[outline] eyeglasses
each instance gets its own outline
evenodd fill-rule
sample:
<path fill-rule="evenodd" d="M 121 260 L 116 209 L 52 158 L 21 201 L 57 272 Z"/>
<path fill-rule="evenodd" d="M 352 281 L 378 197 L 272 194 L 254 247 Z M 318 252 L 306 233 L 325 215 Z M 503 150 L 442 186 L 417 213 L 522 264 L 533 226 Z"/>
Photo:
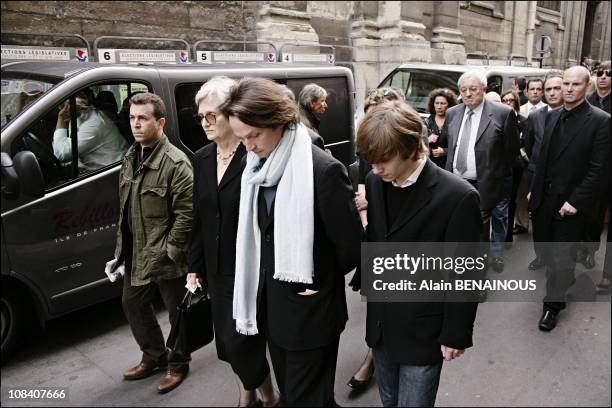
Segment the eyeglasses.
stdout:
<path fill-rule="evenodd" d="M 204 118 L 209 125 L 214 125 L 216 124 L 216 120 L 217 114 L 212 112 L 210 112 L 202 116 L 203 115 L 198 115 L 199 120 L 202 121 Z"/>
<path fill-rule="evenodd" d="M 606 71 L 601 70 L 599 72 L 598 70 L 596 74 L 598 78 L 599 77 L 603 77 L 601 76 L 606 75 L 609 79 L 611 76 L 611 71 L 609 70 L 604 70 Z"/>

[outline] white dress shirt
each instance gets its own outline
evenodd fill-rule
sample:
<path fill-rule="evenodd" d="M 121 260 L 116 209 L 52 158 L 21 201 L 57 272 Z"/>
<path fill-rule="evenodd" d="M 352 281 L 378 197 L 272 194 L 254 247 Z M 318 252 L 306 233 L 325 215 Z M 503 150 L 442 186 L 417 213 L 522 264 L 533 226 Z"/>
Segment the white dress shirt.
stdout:
<path fill-rule="evenodd" d="M 77 118 L 77 122 L 79 167 L 89 170 L 94 170 L 119 161 L 122 159 L 129 146 L 121 134 L 115 123 L 102 112 L 96 109 L 92 109 L 91 111 L 82 115 Z M 67 128 L 59 128 L 55 130 L 52 143 L 54 154 L 60 161 L 65 162 L 72 160 L 72 142 Z"/>
<path fill-rule="evenodd" d="M 539 103 L 535 105 L 531 104 L 532 103 L 528 101 L 527 103 L 521 106 L 520 110 L 520 114 L 525 117 L 529 117 L 527 116 L 532 112 L 545 106 L 547 106 L 548 105 L 541 101 Z"/>
<path fill-rule="evenodd" d="M 461 123 L 459 136 L 456 144 L 454 157 L 453 160 L 453 173 L 454 173 L 466 179 L 473 180 L 477 180 L 477 176 L 475 156 L 474 150 L 476 142 L 477 134 L 482 114 L 484 103 L 484 99 L 483 102 L 474 109 L 473 110 L 473 114 L 471 119 L 472 127 L 469 133 L 469 142 L 467 152 L 467 170 L 463 175 L 456 169 L 457 157 L 457 151 L 463 137 L 464 124 L 467 118 L 468 112 L 471 110 L 466 106 L 463 118 Z"/>
<path fill-rule="evenodd" d="M 394 181 L 392 181 L 392 185 L 395 187 L 404 188 L 408 187 L 416 183 L 418 178 L 420 175 L 427 161 L 427 159 L 425 158 L 421 158 L 418 167 L 400 184 L 398 184 Z"/>

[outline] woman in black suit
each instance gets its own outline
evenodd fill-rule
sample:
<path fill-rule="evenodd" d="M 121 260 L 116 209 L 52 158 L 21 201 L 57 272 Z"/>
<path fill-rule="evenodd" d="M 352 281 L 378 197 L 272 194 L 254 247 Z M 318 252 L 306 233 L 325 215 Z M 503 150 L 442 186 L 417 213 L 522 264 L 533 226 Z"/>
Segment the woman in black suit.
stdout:
<path fill-rule="evenodd" d="M 189 260 L 191 273 L 186 278 L 193 282 L 198 278 L 203 278 L 210 294 L 218 359 L 229 362 L 235 374 L 240 394 L 239 406 L 262 405 L 254 389 L 260 390 L 264 406 L 275 406 L 281 399 L 271 384 L 269 366 L 266 356 L 266 344 L 264 335 L 247 336 L 237 333 L 233 316 L 233 301 L 236 243 L 241 177 L 244 166 L 245 148 L 231 130 L 227 117 L 219 113 L 218 107 L 226 99 L 230 89 L 236 83 L 228 77 L 214 77 L 202 86 L 195 98 L 200 121 L 208 139 L 212 142 L 196 152 L 194 162 L 194 188 L 193 192 L 194 224 Z"/>
<path fill-rule="evenodd" d="M 524 172 L 528 164 L 527 158 L 524 152 L 524 143 L 523 134 L 528 119 L 520 114 L 520 99 L 517 93 L 511 90 L 506 90 L 500 95 L 502 102 L 512 108 L 515 112 L 517 116 L 517 125 L 520 138 L 521 153 L 515 159 L 513 163 L 512 174 L 512 187 L 508 212 L 508 225 L 506 237 L 506 242 L 513 242 L 513 234 L 524 233 L 528 230 L 528 219 L 521 222 L 526 225 L 521 225 L 519 217 L 516 217 L 517 224 L 515 224 L 515 217 L 517 208 L 517 200 L 524 199 L 518 196 L 519 190 Z"/>
<path fill-rule="evenodd" d="M 435 89 L 429 94 L 428 103 L 428 111 L 430 116 L 424 120 L 427 128 L 430 155 L 430 159 L 439 167 L 444 168 L 446 163 L 446 154 L 444 149 L 448 144 L 448 140 L 447 129 L 445 119 L 446 111 L 457 104 L 457 100 L 456 96 L 451 90 L 445 88 Z"/>

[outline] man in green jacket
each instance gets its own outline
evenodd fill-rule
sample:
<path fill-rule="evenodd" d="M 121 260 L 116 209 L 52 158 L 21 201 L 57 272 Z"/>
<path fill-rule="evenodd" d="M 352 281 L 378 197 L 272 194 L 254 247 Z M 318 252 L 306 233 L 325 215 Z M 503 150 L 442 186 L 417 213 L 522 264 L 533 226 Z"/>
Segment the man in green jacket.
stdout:
<path fill-rule="evenodd" d="M 120 206 L 121 212 L 115 253 L 116 265 L 126 264 L 122 300 L 123 308 L 135 339 L 143 353 L 141 362 L 124 373 L 124 380 L 135 380 L 145 378 L 160 370 L 167 370 L 158 387 L 159 393 L 165 393 L 177 387 L 187 375 L 190 357 L 166 349 L 163 334 L 157 321 L 152 303 L 159 292 L 172 320 L 185 292 L 186 257 L 188 237 L 192 227 L 192 185 L 193 173 L 191 163 L 185 154 L 170 143 L 163 131 L 166 114 L 165 104 L 159 96 L 149 93 L 140 93 L 130 98 L 130 124 L 136 142 L 125 155 L 120 174 Z"/>

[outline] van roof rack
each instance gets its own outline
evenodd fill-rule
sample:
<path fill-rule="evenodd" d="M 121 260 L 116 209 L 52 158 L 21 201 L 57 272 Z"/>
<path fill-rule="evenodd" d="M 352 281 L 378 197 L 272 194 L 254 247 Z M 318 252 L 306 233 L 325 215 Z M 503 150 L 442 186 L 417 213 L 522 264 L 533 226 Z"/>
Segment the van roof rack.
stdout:
<path fill-rule="evenodd" d="M 97 61 L 101 63 L 117 63 L 121 64 L 156 63 L 183 64 L 191 63 L 189 43 L 183 39 L 174 38 L 170 38 L 115 36 L 100 36 L 94 41 L 93 48 L 94 55 L 97 55 Z M 100 42 L 110 40 L 149 42 L 171 42 L 180 43 L 185 46 L 181 49 L 149 49 L 127 48 L 99 48 Z"/>
<path fill-rule="evenodd" d="M 334 65 L 336 61 L 335 58 L 335 46 L 326 44 L 313 44 L 285 43 L 280 47 L 279 51 L 281 55 L 281 63 L 296 63 L 319 64 L 329 64 Z M 319 53 L 310 53 L 304 52 L 292 53 L 286 52 L 286 48 L 309 48 L 307 49 L 319 48 Z M 320 48 L 327 48 L 331 51 L 327 53 L 320 53 Z"/>
<path fill-rule="evenodd" d="M 11 31 L 0 31 L 0 37 L 41 37 L 55 42 L 60 38 L 76 39 L 83 46 L 79 47 L 66 47 L 31 45 L 23 45 L 15 44 L 1 40 L 1 54 L 2 60 L 45 60 L 86 62 L 90 61 L 91 49 L 89 42 L 84 37 L 77 34 L 63 33 L 31 32 Z"/>
<path fill-rule="evenodd" d="M 249 41 L 227 40 L 217 40 L 203 39 L 195 42 L 192 48 L 194 57 L 194 62 L 203 64 L 224 63 L 276 63 L 278 60 L 278 51 L 272 42 Z M 198 50 L 198 46 L 202 44 L 219 44 L 242 45 L 242 51 L 232 50 L 214 50 L 210 49 L 204 50 Z M 251 51 L 247 50 L 247 45 L 253 45 L 257 46 L 255 51 Z M 259 51 L 261 46 L 265 46 L 269 49 L 264 52 Z M 231 46 L 229 48 L 236 48 Z"/>

